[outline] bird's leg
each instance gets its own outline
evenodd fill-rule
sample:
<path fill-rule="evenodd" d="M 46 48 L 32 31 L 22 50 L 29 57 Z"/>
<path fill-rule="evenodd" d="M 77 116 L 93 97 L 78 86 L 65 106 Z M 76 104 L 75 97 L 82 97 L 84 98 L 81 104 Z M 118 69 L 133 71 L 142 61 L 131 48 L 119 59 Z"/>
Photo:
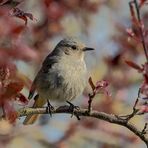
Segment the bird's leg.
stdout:
<path fill-rule="evenodd" d="M 70 105 L 69 108 L 70 112 L 72 113 L 71 117 L 73 117 L 74 113 L 74 110 L 79 110 L 81 108 L 79 106 L 75 106 L 75 105 L 68 101 L 65 101 Z M 80 117 L 79 116 L 75 114 L 75 116 L 76 116 L 79 121 L 80 119 Z"/>
<path fill-rule="evenodd" d="M 54 108 L 50 103 L 48 99 L 47 98 L 47 103 L 46 112 L 50 114 L 50 116 L 52 116 L 52 112 L 50 111 L 54 110 Z"/>

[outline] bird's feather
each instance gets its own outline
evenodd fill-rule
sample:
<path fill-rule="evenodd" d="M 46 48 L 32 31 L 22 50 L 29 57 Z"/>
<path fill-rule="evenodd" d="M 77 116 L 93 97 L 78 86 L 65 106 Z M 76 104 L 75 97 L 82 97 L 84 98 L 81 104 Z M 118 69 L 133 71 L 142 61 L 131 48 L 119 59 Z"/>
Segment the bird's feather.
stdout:
<path fill-rule="evenodd" d="M 29 100 L 32 99 L 32 98 L 34 95 L 36 88 L 35 81 L 37 80 L 35 79 L 32 84 L 31 88 L 29 92 L 28 98 Z"/>
<path fill-rule="evenodd" d="M 40 116 L 37 114 L 33 115 L 28 115 L 25 119 L 23 123 L 25 125 L 33 124 L 38 118 Z M 36 99 L 33 105 L 33 108 L 36 108 L 44 106 L 46 104 L 46 100 L 39 97 L 37 98 Z"/>

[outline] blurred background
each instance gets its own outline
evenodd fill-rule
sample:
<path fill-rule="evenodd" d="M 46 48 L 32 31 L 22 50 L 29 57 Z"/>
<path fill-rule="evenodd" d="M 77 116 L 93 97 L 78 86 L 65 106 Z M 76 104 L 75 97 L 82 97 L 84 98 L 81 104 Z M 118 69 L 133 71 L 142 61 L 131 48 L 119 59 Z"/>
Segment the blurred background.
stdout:
<path fill-rule="evenodd" d="M 109 90 L 111 97 L 101 94 L 96 95 L 93 102 L 93 109 L 114 114 L 127 114 L 132 112 L 132 107 L 137 97 L 138 90 L 142 82 L 142 76 L 135 70 L 129 67 L 124 60 L 130 60 L 140 64 L 146 61 L 141 44 L 130 38 L 126 30 L 132 27 L 129 5 L 129 0 L 34 0 L 26 1 L 0 0 L 0 66 L 2 67 L 0 73 L 0 90 L 3 84 L 7 86 L 6 92 L 2 94 L 0 104 L 6 107 L 6 114 L 13 120 L 15 117 L 15 110 L 24 107 L 25 101 L 25 96 L 27 97 L 31 83 L 39 69 L 43 60 L 54 48 L 57 43 L 64 37 L 69 36 L 73 36 L 77 37 L 88 46 L 97 49 L 85 56 L 85 60 L 87 64 L 88 72 L 88 76 L 91 76 L 94 83 L 100 80 L 106 80 L 110 83 Z M 48 115 L 42 115 L 36 124 L 27 126 L 22 125 L 23 118 L 18 119 L 11 123 L 4 120 L 0 121 L 0 147 L 15 148 L 17 147 L 22 148 L 55 148 L 91 148 L 136 148 L 134 147 L 145 148 L 145 144 L 126 128 L 99 120 L 83 117 L 78 122 L 75 117 L 71 118 L 68 114 L 54 114 L 52 118 Z M 73 103 L 79 105 L 83 108 L 87 108 L 87 103 L 88 99 L 87 95 L 90 90 L 87 86 L 82 96 Z M 142 129 L 147 119 L 147 116 L 139 116 L 132 119 L 132 122 L 140 129 Z M 141 14 L 146 27 L 148 25 L 148 5 L 142 6 Z M 31 106 L 32 102 L 27 105 Z M 146 41 L 148 44 L 148 36 Z"/>

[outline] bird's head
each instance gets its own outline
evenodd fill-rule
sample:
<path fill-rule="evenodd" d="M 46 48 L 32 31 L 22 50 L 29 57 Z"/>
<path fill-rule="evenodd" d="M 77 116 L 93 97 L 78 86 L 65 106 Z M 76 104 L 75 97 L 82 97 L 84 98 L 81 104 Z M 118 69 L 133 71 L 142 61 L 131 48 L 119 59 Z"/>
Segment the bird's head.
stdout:
<path fill-rule="evenodd" d="M 94 50 L 93 48 L 87 47 L 81 42 L 77 39 L 76 38 L 68 37 L 70 38 L 65 38 L 58 43 L 55 49 L 56 50 L 59 52 L 64 54 L 67 55 L 80 59 L 83 59 L 84 57 L 84 55 L 85 51 Z"/>

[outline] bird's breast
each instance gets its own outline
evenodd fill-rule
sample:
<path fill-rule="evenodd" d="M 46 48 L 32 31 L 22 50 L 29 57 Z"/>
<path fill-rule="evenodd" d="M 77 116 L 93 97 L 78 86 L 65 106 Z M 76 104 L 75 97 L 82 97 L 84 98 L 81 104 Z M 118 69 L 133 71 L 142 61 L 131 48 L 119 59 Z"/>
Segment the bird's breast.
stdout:
<path fill-rule="evenodd" d="M 63 79 L 63 86 L 65 95 L 67 93 L 68 98 L 66 99 L 71 100 L 80 95 L 83 91 L 86 85 L 86 66 L 84 61 L 80 60 L 73 59 L 68 57 L 63 57 L 57 64 L 57 68 L 59 72 L 58 75 L 62 77 Z"/>
<path fill-rule="evenodd" d="M 50 67 L 50 69 L 45 72 L 42 72 L 42 69 L 38 76 L 37 88 L 40 96 L 43 98 L 60 102 L 67 100 L 71 100 L 75 98 L 80 95 L 83 91 L 86 85 L 86 69 L 85 62 L 81 60 L 75 60 L 68 57 L 62 57 L 54 64 Z"/>

